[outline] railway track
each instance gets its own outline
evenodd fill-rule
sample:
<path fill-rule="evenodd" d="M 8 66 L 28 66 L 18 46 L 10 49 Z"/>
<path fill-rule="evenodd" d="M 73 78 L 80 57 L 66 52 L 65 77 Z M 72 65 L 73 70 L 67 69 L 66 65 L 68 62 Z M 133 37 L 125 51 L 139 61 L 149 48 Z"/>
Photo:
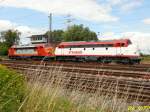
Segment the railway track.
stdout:
<path fill-rule="evenodd" d="M 150 71 L 150 64 L 134 65 L 125 65 L 119 64 L 121 65 L 112 64 L 114 65 L 110 64 L 102 64 L 95 62 L 89 62 L 85 63 L 77 62 L 57 62 L 51 61 L 53 62 L 45 61 L 29 61 L 31 60 L 27 61 L 13 60 L 5 60 L 0 63 L 7 63 L 22 64 L 40 64 L 44 63 L 46 65 L 51 65 L 56 66 L 60 65 L 68 67 L 77 67 L 90 68 L 105 69 L 121 70 L 133 71 L 148 72 Z"/>
<path fill-rule="evenodd" d="M 5 61 L 5 62 L 0 63 L 17 70 L 25 74 L 28 80 L 44 82 L 58 84 L 62 85 L 66 88 L 71 89 L 76 89 L 84 91 L 95 92 L 102 94 L 106 94 L 112 96 L 116 95 L 116 96 L 121 98 L 125 96 L 126 96 L 129 101 L 129 99 L 136 100 L 142 102 L 149 102 L 150 100 L 150 76 L 149 78 L 150 73 L 148 71 L 144 71 L 144 66 L 140 66 L 138 65 L 130 67 L 129 65 L 125 66 L 121 65 L 119 69 L 117 69 L 117 65 L 99 65 L 101 66 L 96 65 L 96 67 L 92 67 L 92 65 L 87 65 L 83 66 L 83 64 L 78 64 L 72 65 L 72 63 L 65 63 L 67 64 L 61 63 L 45 63 L 44 61 L 43 65 L 38 62 L 28 62 L 26 63 Z M 129 66 L 131 70 L 125 69 L 122 67 L 128 68 Z M 149 65 L 146 65 L 146 69 L 148 69 Z M 138 69 L 138 71 L 136 71 L 136 66 Z"/>
<path fill-rule="evenodd" d="M 26 77 L 29 81 L 38 81 L 45 84 L 46 83 L 52 83 L 58 85 L 63 85 L 64 88 L 71 89 L 76 89 L 82 91 L 97 93 L 104 95 L 114 96 L 115 95 L 120 98 L 124 98 L 124 95 L 130 101 L 134 101 L 132 100 L 143 102 L 149 102 L 150 100 L 150 81 L 145 80 L 133 79 L 128 78 L 111 76 L 103 75 L 102 76 L 90 74 L 80 73 L 69 72 L 59 71 L 61 70 L 55 71 L 46 70 L 31 68 L 23 68 L 19 67 L 21 68 L 16 68 L 16 69 L 21 71 L 21 73 L 27 74 Z"/>
<path fill-rule="evenodd" d="M 73 66 L 73 67 L 66 65 L 52 64 L 44 65 L 28 64 L 30 63 L 25 64 L 17 63 L 8 63 L 6 62 L 2 64 L 5 64 L 3 65 L 10 66 L 12 68 L 16 68 L 20 67 L 25 68 L 35 68 L 35 70 L 38 66 L 39 67 L 43 70 L 47 70 L 54 69 L 58 68 L 62 70 L 61 71 L 71 72 L 78 73 L 76 72 L 81 73 L 87 73 L 87 74 L 89 73 L 95 75 L 95 74 L 102 75 L 113 76 L 120 77 L 133 78 L 137 78 L 141 79 L 150 80 L 150 72 L 148 71 L 140 71 L 130 70 L 130 71 L 126 69 L 122 69 L 118 68 L 120 69 L 115 68 L 117 69 L 111 68 L 106 68 L 106 65 L 104 69 L 104 67 L 94 68 L 87 68 L 87 66 L 83 67 L 79 66 Z"/>

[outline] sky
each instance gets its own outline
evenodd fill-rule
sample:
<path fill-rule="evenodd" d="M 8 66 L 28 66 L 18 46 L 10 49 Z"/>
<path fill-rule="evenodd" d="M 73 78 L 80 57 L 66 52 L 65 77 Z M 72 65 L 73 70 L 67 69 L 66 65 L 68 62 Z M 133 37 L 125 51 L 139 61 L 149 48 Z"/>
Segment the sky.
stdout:
<path fill-rule="evenodd" d="M 48 30 L 49 26 L 48 16 L 51 12 L 53 15 L 53 22 L 52 26 L 53 30 L 56 29 L 61 29 L 65 30 L 68 25 L 74 24 L 82 24 L 87 27 L 88 27 L 93 31 L 97 33 L 100 40 L 116 39 L 121 38 L 127 38 L 131 39 L 133 43 L 137 44 L 142 53 L 150 53 L 150 0 L 41 0 L 0 0 L 0 31 L 4 31 L 10 29 L 17 29 L 22 33 L 21 38 L 21 42 L 24 44 L 29 42 L 27 37 L 34 34 L 40 34 L 44 33 Z M 69 24 L 67 23 L 67 19 L 71 19 L 73 21 Z"/>

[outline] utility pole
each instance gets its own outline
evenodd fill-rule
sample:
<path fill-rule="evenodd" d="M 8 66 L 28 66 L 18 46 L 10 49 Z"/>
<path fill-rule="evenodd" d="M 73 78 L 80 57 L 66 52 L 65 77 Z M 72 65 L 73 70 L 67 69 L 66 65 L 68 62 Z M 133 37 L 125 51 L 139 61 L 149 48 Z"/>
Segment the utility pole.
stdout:
<path fill-rule="evenodd" d="M 49 17 L 48 15 L 49 19 L 49 25 L 48 38 L 48 42 L 49 44 L 52 40 L 52 13 L 50 13 Z"/>

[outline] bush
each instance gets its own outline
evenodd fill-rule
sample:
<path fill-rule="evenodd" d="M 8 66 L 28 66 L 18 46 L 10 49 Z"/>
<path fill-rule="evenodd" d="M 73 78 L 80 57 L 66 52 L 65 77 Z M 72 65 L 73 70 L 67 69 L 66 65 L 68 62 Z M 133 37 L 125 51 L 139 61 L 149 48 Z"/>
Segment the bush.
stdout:
<path fill-rule="evenodd" d="M 17 112 L 18 108 L 20 107 L 22 100 L 23 102 L 25 91 L 25 84 L 23 76 L 20 76 L 22 75 L 16 73 L 16 72 L 12 70 L 12 71 L 1 65 L 0 66 L 0 112 Z"/>
<path fill-rule="evenodd" d="M 0 55 L 7 55 L 8 53 L 8 46 L 4 43 L 0 43 Z"/>

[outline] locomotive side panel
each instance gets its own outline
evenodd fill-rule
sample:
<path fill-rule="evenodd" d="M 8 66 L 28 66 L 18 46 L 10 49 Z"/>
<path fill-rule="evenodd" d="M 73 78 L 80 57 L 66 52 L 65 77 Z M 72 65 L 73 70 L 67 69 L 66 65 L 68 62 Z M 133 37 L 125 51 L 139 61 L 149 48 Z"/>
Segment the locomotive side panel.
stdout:
<path fill-rule="evenodd" d="M 16 48 L 15 51 L 15 53 L 13 54 L 18 55 L 37 55 L 38 54 L 36 48 Z"/>
<path fill-rule="evenodd" d="M 41 59 L 45 57 L 49 57 L 54 56 L 54 52 L 52 52 L 53 50 L 54 49 L 50 47 L 38 46 L 29 46 L 31 47 L 27 46 L 18 46 L 16 47 L 12 47 L 9 49 L 9 53 L 8 56 L 13 59 L 26 58 L 28 59 L 29 58 L 37 59 L 36 58 L 38 59 L 41 58 Z"/>
<path fill-rule="evenodd" d="M 55 51 L 55 55 L 58 56 L 62 56 L 60 55 L 65 56 L 115 56 L 116 54 L 116 48 L 112 47 L 105 47 L 107 48 L 103 47 L 105 48 L 95 47 L 89 48 L 91 47 L 79 48 L 59 48 L 57 47 Z"/>
<path fill-rule="evenodd" d="M 121 48 L 121 54 L 123 55 L 127 55 L 133 57 L 131 56 L 135 57 L 133 56 L 138 57 L 140 56 L 140 54 L 138 50 L 135 45 L 132 44 L 127 47 L 125 47 Z"/>

